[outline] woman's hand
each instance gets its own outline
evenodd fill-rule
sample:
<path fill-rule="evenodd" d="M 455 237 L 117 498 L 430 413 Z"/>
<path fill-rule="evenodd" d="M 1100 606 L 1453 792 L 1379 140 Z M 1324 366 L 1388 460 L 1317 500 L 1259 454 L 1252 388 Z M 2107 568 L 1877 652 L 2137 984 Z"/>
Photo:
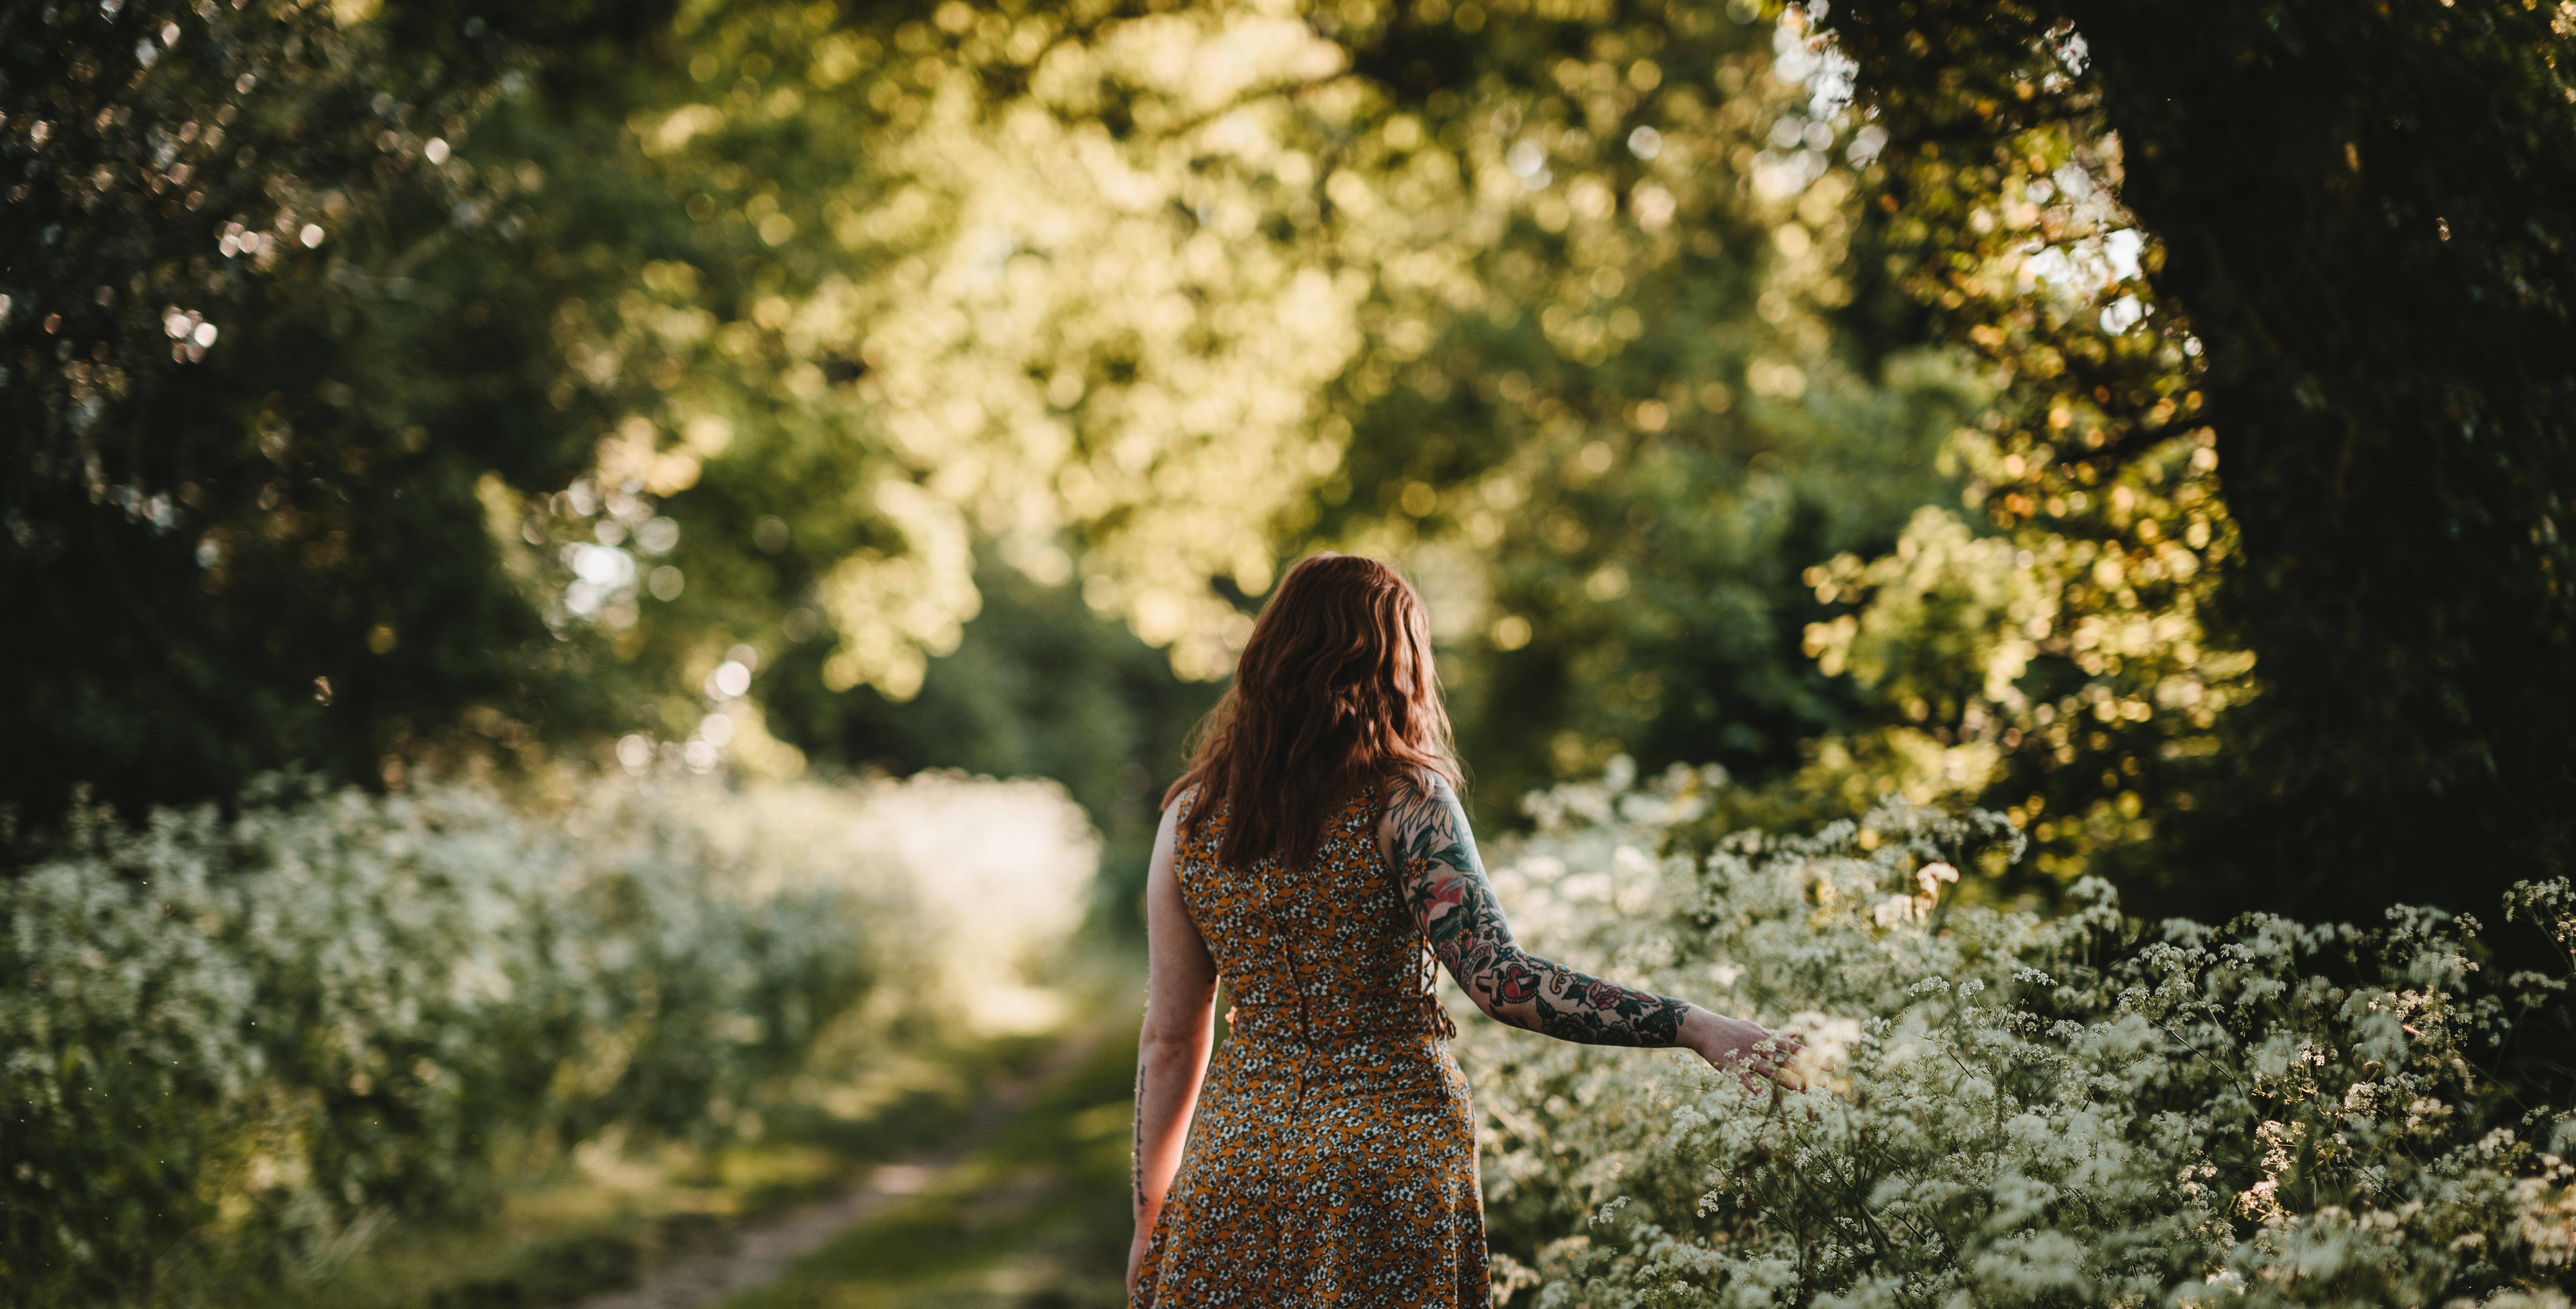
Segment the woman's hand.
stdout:
<path fill-rule="evenodd" d="M 1695 1052 L 1717 1069 L 1737 1074 L 1749 1089 L 1759 1090 L 1761 1079 L 1768 1079 L 1792 1090 L 1806 1089 L 1803 1077 L 1789 1064 L 1804 1045 L 1792 1034 L 1774 1033 L 1751 1021 L 1725 1017 L 1693 1004 L 1683 1019 L 1677 1044 Z"/>

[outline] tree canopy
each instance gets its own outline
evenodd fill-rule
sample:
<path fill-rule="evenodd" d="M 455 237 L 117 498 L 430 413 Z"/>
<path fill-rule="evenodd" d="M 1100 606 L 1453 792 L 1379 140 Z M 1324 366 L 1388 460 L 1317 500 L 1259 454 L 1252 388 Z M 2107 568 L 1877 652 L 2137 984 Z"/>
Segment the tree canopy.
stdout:
<path fill-rule="evenodd" d="M 2159 908 L 2492 897 L 2489 884 L 2561 857 L 2576 771 L 2569 744 L 2564 306 L 2570 132 L 2565 15 L 2495 1 L 2378 18 L 2276 3 L 2189 28 L 2129 4 L 1349 3 L 861 5 L 714 0 L 503 19 L 436 4 L 130 3 L 12 10 L 0 134 L 14 244 L 0 258 L 8 578 L 22 735 L 5 794 L 39 820 L 80 784 L 126 804 L 214 795 L 289 761 L 391 787 L 417 769 L 1044 767 L 1127 831 L 1282 565 L 1320 544 L 1402 558 L 1430 592 L 1482 813 L 1615 758 L 1725 766 L 1736 782 L 1707 824 L 1862 811 L 1884 792 L 2010 810 L 2039 852 L 1997 895 L 2109 872 Z"/>
<path fill-rule="evenodd" d="M 254 771 L 299 760 L 333 774 L 375 775 L 381 759 L 427 748 L 476 711 L 509 716 L 502 745 L 526 745 L 586 723 L 581 648 L 559 648 L 505 576 L 477 493 L 487 480 L 560 486 L 591 459 L 585 422 L 544 403 L 558 366 L 544 330 L 555 254 L 543 236 L 542 171 L 474 168 L 451 141 L 501 98 L 538 95 L 538 76 L 578 77 L 579 62 L 534 53 L 612 48 L 653 19 L 642 10 L 561 5 L 522 19 L 475 17 L 460 6 L 195 6 L 138 2 L 14 7 L 0 21 L 0 155 L 9 163 L 8 249 L 0 269 L 0 393 L 10 450 L 0 486 L 15 748 L 0 770 L 7 796 L 41 813 L 59 810 L 75 782 L 122 801 L 179 800 L 225 791 Z"/>

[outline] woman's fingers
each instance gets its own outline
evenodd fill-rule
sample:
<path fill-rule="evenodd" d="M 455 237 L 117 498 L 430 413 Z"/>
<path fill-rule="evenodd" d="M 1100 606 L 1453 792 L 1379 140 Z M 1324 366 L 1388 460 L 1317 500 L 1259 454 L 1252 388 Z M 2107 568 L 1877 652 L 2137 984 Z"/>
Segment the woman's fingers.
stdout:
<path fill-rule="evenodd" d="M 1784 1032 L 1774 1037 L 1780 1048 L 1779 1058 L 1782 1068 L 1780 1079 L 1782 1084 L 1796 1090 L 1808 1090 L 1813 1084 L 1808 1075 L 1808 1062 L 1801 1057 L 1807 1052 L 1807 1046 L 1797 1033 Z"/>
<path fill-rule="evenodd" d="M 1710 1060 L 1721 1068 L 1735 1073 L 1748 1089 L 1759 1092 L 1766 1081 L 1791 1090 L 1806 1090 L 1811 1083 L 1795 1062 L 1806 1046 L 1795 1033 L 1768 1031 L 1757 1024 L 1729 1018 L 1719 1057 Z"/>
<path fill-rule="evenodd" d="M 1806 1090 L 1813 1084 L 1799 1058 L 1807 1050 L 1804 1040 L 1795 1032 L 1773 1032 L 1756 1023 L 1718 1015 L 1693 1007 L 1687 1044 L 1719 1071 L 1733 1074 L 1752 1091 L 1759 1093 L 1766 1082 L 1791 1090 Z"/>

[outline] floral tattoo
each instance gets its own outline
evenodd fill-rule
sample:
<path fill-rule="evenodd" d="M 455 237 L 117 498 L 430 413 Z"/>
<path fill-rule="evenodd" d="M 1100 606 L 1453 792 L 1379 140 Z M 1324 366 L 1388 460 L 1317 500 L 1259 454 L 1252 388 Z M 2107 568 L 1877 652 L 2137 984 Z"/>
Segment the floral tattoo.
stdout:
<path fill-rule="evenodd" d="M 1391 788 L 1388 816 L 1402 889 L 1438 960 L 1486 1013 L 1501 1021 L 1564 1040 L 1597 1045 L 1668 1047 L 1676 1044 L 1686 1007 L 1683 1002 L 1624 987 L 1528 954 L 1515 941 L 1494 896 L 1460 802 L 1446 779 L 1428 773 L 1400 776 Z"/>

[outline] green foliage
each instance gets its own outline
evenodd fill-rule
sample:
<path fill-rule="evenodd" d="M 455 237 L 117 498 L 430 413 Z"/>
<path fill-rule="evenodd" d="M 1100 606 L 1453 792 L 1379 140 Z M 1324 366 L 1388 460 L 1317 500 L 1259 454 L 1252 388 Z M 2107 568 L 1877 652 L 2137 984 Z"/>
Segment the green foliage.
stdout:
<path fill-rule="evenodd" d="M 1210 585 L 1222 575 L 1259 594 L 1276 564 L 1271 529 L 1336 454 L 1311 422 L 1312 396 L 1353 347 L 1352 291 L 1295 213 L 1312 206 L 1321 139 L 1363 103 L 1333 48 L 1287 16 L 1233 5 L 1158 14 L 899 10 L 846 22 L 829 10 L 744 3 L 686 12 L 687 73 L 627 120 L 619 166 L 683 204 L 702 233 L 699 251 L 642 265 L 631 288 L 567 326 L 566 349 L 627 412 L 600 451 L 600 485 L 667 499 L 685 550 L 740 551 L 762 518 L 796 604 L 829 633 L 822 680 L 836 694 L 865 684 L 897 703 L 919 693 L 929 658 L 955 649 L 985 599 L 973 575 L 980 545 L 1044 586 L 1078 581 L 1092 610 L 1126 620 L 1196 680 L 1222 675 L 1233 603 Z M 647 607 L 639 640 L 702 645 L 708 613 L 690 610 L 694 586 L 668 614 Z M 1273 182 L 1270 165 L 1294 152 L 1307 170 L 1292 192 Z"/>
<path fill-rule="evenodd" d="M 1773 71 L 1775 31 L 1742 16 L 1644 4 L 1549 15 L 1503 7 L 1286 16 L 1234 4 L 1159 13 L 900 11 L 845 24 L 753 5 L 712 6 L 681 21 L 689 67 L 601 153 L 690 212 L 699 234 L 567 323 L 577 385 L 631 411 L 602 448 L 590 509 L 532 513 L 527 539 L 615 546 L 658 516 L 680 544 L 565 594 L 642 661 L 680 669 L 655 734 L 690 735 L 693 687 L 737 641 L 762 652 L 762 728 L 817 759 L 864 757 L 956 714 L 878 710 L 912 701 L 985 610 L 1002 566 L 1046 587 L 1076 580 L 1091 612 L 1124 619 L 1189 679 L 1220 676 L 1285 548 L 1321 542 L 1405 556 L 1433 585 L 1469 748 L 1499 795 L 1592 767 L 1622 745 L 1775 777 L 1795 767 L 1801 740 L 1858 722 L 1858 698 L 1803 662 L 1803 620 L 1820 611 L 1797 572 L 1818 557 L 1889 548 L 1911 509 L 1955 485 L 1940 447 L 1986 404 L 1986 383 L 1937 356 L 1841 342 L 1825 316 L 1853 302 L 1854 175 L 1767 143 L 1810 87 Z M 977 720 L 1017 706 L 977 691 Z M 823 652 L 787 659 L 772 630 Z M 818 159 L 817 136 L 865 144 Z M 1129 756 L 1159 775 L 1164 745 Z M 618 494 L 614 526 L 587 521 Z"/>
<path fill-rule="evenodd" d="M 7 674 L 25 743 L 0 773 L 0 792 L 38 814 L 60 811 L 74 778 L 131 803 L 226 793 L 254 771 L 300 759 L 335 775 L 373 777 L 383 754 L 418 755 L 455 736 L 459 711 L 478 704 L 521 724 L 531 745 L 593 723 L 579 648 L 559 648 L 498 566 L 476 491 L 480 478 L 560 486 L 588 453 L 578 422 L 544 402 L 551 381 L 541 235 L 533 221 L 541 173 L 465 166 L 454 143 L 498 95 L 534 95 L 534 44 L 589 49 L 643 15 L 577 5 L 491 18 L 454 6 L 187 5 L 139 0 L 132 4 L 14 6 L 5 20 L 1 140 L 11 241 L 0 272 L 0 393 L 11 451 L 0 481 L 0 593 L 32 639 L 9 643 Z"/>
<path fill-rule="evenodd" d="M 104 1295 L 322 1270 L 358 1249 L 389 1220 L 442 1215 L 480 1195 L 495 1162 L 544 1156 L 611 1131 L 682 1138 L 718 1133 L 835 1025 L 917 1022 L 930 1004 L 947 1027 L 1010 1020 L 1015 987 L 1079 922 L 1095 847 L 1080 816 L 1052 787 L 929 779 L 885 789 L 773 788 L 730 797 L 700 786 L 603 785 L 554 821 L 513 810 L 480 788 L 420 785 L 387 799 L 274 782 L 242 798 L 238 814 L 159 810 L 139 830 L 84 807 L 54 853 L 0 886 L 0 1036 L 15 1124 L 0 1270 L 30 1303 L 86 1303 Z"/>
<path fill-rule="evenodd" d="M 1705 778 L 1680 770 L 1657 786 L 1630 789 L 1621 776 L 1535 798 L 1540 832 L 1500 853 L 1498 883 L 1539 945 L 1806 1035 L 1818 1091 L 1756 1091 L 1710 1070 L 1477 1029 L 1468 1052 L 1480 1108 L 1500 1130 L 1486 1175 L 1506 1279 L 1544 1304 L 2289 1304 L 2566 1303 L 2555 1288 L 2576 1245 L 2576 1118 L 2502 1072 L 2518 1026 L 2564 1004 L 2576 926 L 2566 883 L 2525 884 L 2505 904 L 2509 933 L 2540 929 L 2560 956 L 2553 974 L 2480 981 L 2478 924 L 2425 910 L 2392 911 L 2385 927 L 2311 926 L 2258 914 L 2219 930 L 2177 919 L 2151 929 L 2121 915 L 2108 884 L 2087 879 L 2061 918 L 1994 910 L 1958 900 L 1957 868 L 2013 858 L 2022 843 L 1997 815 L 1954 821 L 1899 803 L 1802 839 L 1739 835 L 1705 858 L 1648 856 L 1708 798 Z"/>
<path fill-rule="evenodd" d="M 1846 1096 L 1765 1112 L 1722 1084 L 1642 1081 L 1565 1049 L 1495 1067 L 1498 1233 L 1570 1303 L 1723 1279 L 1722 1297 L 2057 1300 L 2239 1285 L 2250 1299 L 2427 1300 L 2540 1285 L 2568 1250 L 2563 1146 L 2490 1070 L 2493 1038 L 2560 1039 L 2561 1012 L 2461 974 L 2486 937 L 2419 914 L 2367 933 L 2266 921 L 2140 936 L 2084 876 L 2158 907 L 2476 905 L 2563 856 L 2571 796 L 2568 350 L 2569 10 L 2484 0 L 2367 14 L 2284 0 L 2186 22 L 2124 0 L 2037 5 L 1588 3 L 538 6 L 117 0 L 13 7 L 0 20 L 0 441 L 0 599 L 14 616 L 6 912 L 8 1084 L 30 1111 L 0 1273 L 61 1300 L 336 1258 L 380 1219 L 464 1204 L 496 1150 L 705 1125 L 788 1068 L 874 973 L 877 1023 L 915 994 L 968 994 L 994 1023 L 1045 1001 L 950 948 L 973 927 L 1023 966 L 1071 929 L 1089 839 L 1058 805 L 1016 826 L 951 777 L 902 791 L 909 821 L 796 773 L 946 767 L 1060 775 L 1135 870 L 1158 783 L 1284 559 L 1320 543 L 1399 556 L 1424 580 L 1487 804 L 1632 754 L 1723 768 L 1696 798 L 1560 791 L 1522 873 L 1568 916 L 1552 930 L 1847 1037 Z M 1989 805 L 2031 837 L 2035 858 L 1968 860 L 1975 904 L 1906 881 L 1939 829 L 1893 811 L 1812 843 L 1714 844 L 1730 827 L 1869 811 L 1888 795 Z M 408 776 L 501 766 L 595 836 Z M 267 788 L 222 813 L 168 811 L 292 761 L 393 795 Z M 593 789 L 546 763 L 732 775 L 740 792 Z M 2016 892 L 2073 898 L 2063 921 L 1997 911 Z M 972 859 L 923 833 L 1027 835 Z M 1630 1207 L 1564 1244 L 1576 1214 L 1618 1192 Z M 1621 926 L 1660 895 L 1695 918 Z M 864 957 L 828 948 L 864 907 Z"/>
<path fill-rule="evenodd" d="M 2167 598 L 2111 577 L 2094 596 L 2067 585 L 2062 609 L 2120 622 L 2123 610 L 2184 620 L 2173 633 L 2131 648 L 2099 647 L 2088 675 L 2115 702 L 2147 705 L 2037 742 L 2026 720 L 1989 796 L 2066 815 L 2080 835 L 2058 842 L 2061 866 L 2110 848 L 2110 869 L 2161 905 L 2290 909 L 2325 895 L 2359 905 L 2430 896 L 2454 907 L 2487 903 L 2516 877 L 2562 864 L 2572 769 L 2561 675 L 2575 653 L 2561 517 L 2576 467 L 2567 421 L 2568 178 L 2576 172 L 2565 12 L 2499 3 L 2363 14 L 2295 3 L 2243 7 L 2206 26 L 2130 4 L 1891 5 L 1837 5 L 1832 24 L 1889 139 L 1884 244 L 1943 330 L 1972 343 L 2016 379 L 1980 489 L 1987 514 L 2026 543 L 2056 536 L 2122 555 L 2121 576 L 2167 553 L 2187 520 L 2202 573 L 2165 578 Z M 2034 206 L 2073 183 L 2115 194 L 2153 240 L 2106 317 L 2030 284 L 2040 257 L 2076 250 Z M 2153 472 L 2169 423 L 2208 422 L 2215 446 L 2178 484 L 2186 491 L 2225 461 L 2227 504 L 2152 503 L 2174 480 Z M 2148 811 L 2160 852 L 2123 861 L 2115 806 Z M 2237 704 L 2211 733 L 2199 697 L 2170 696 L 2178 675 Z M 2253 678 L 2213 652 L 2259 657 Z"/>
<path fill-rule="evenodd" d="M 13 355 L 1 382 L 22 447 L 9 480 L 9 598 L 45 640 L 13 644 L 9 657 L 30 738 L 2 790 L 33 820 L 59 811 L 75 778 L 125 805 L 226 794 L 252 771 L 292 762 L 377 785 L 426 765 L 532 767 L 566 751 L 603 761 L 620 731 L 688 745 L 713 713 L 728 721 L 727 753 L 750 771 L 792 775 L 804 761 L 765 731 L 764 699 L 791 706 L 782 730 L 828 765 L 958 766 L 1071 777 L 1114 830 L 1133 825 L 1121 769 L 1165 770 L 1196 692 L 1056 587 L 986 576 L 996 617 L 917 713 L 871 694 L 822 695 L 821 664 L 795 655 L 840 647 L 823 591 L 852 553 L 972 569 L 966 537 L 918 542 L 846 494 L 883 437 L 845 440 L 834 410 L 771 394 L 727 356 L 591 349 L 592 323 L 629 321 L 659 303 L 667 333 L 754 332 L 791 275 L 811 286 L 843 259 L 836 246 L 775 248 L 741 216 L 693 218 L 706 170 L 664 168 L 629 111 L 695 95 L 690 59 L 724 38 L 705 28 L 672 59 L 668 18 L 647 10 L 504 23 L 430 6 L 192 10 L 141 5 L 20 12 L 8 150 L 32 169 L 9 203 L 49 239 L 17 247 L 0 279 Z M 681 413 L 684 440 L 630 477 L 636 398 L 672 388 L 725 402 Z M 790 168 L 790 195 L 816 193 L 841 155 L 809 131 L 752 142 L 754 158 Z M 1038 703 L 1007 684 L 1078 648 L 1091 694 Z M 752 699 L 708 694 L 708 674 L 734 655 L 769 664 Z M 918 660 L 927 638 L 909 629 L 880 655 Z M 828 402 L 863 366 L 832 354 Z"/>
<path fill-rule="evenodd" d="M 1058 778 L 1100 829 L 1104 842 L 1097 922 L 1114 934 L 1133 936 L 1143 928 L 1138 908 L 1164 783 L 1182 767 L 1181 742 L 1222 689 L 1214 683 L 1182 681 L 1171 669 L 1168 652 L 1148 647 L 1124 625 L 1101 620 L 1070 586 L 1045 587 L 1006 564 L 987 559 L 975 574 L 984 607 L 952 653 L 928 659 L 922 688 L 912 701 L 897 703 L 866 687 L 835 695 L 824 684 L 819 665 L 829 656 L 817 641 L 788 646 L 767 678 L 763 711 L 801 742 L 820 770 L 905 774 L 930 767 L 992 776 Z"/>
<path fill-rule="evenodd" d="M 1859 705 L 1799 653 L 1804 620 L 1818 609 L 1797 577 L 1805 564 L 1843 550 L 1885 550 L 1915 505 L 1955 494 L 1942 444 L 1987 403 L 1985 383 L 1936 353 L 1889 349 L 1832 331 L 1829 318 L 1855 301 L 1846 246 L 1860 226 L 1852 171 L 1821 164 L 1806 172 L 1774 138 L 1804 131 L 1809 88 L 1776 62 L 1772 27 L 1684 6 L 1622 5 L 1552 13 L 1503 4 L 1492 21 L 1441 6 L 1341 34 L 1404 110 L 1380 129 L 1399 185 L 1460 171 L 1457 189 L 1405 197 L 1417 230 L 1444 243 L 1455 270 L 1440 280 L 1383 278 L 1370 306 L 1382 323 L 1336 386 L 1336 408 L 1355 431 L 1349 456 L 1325 498 L 1349 497 L 1322 525 L 1351 545 L 1404 555 L 1429 584 L 1466 751 L 1487 794 L 1510 798 L 1629 750 L 1652 761 L 1720 762 L 1752 778 L 1794 769 L 1801 741 L 1855 725 Z"/>
<path fill-rule="evenodd" d="M 1842 275 L 1868 291 L 1834 319 L 1861 347 L 1947 334 L 1969 352 L 1961 366 L 1990 388 L 1979 412 L 1949 434 L 1940 454 L 1962 477 L 1960 513 L 1935 502 L 1916 511 L 1887 553 L 1854 550 L 1817 560 L 1800 574 L 1816 605 L 1801 645 L 1849 706 L 1838 728 L 1807 743 L 1798 772 L 1756 792 L 1732 792 L 1705 821 L 1717 828 L 1859 814 L 1884 794 L 1993 804 L 2033 834 L 2039 851 L 2003 888 L 2055 894 L 2088 870 L 2135 882 L 2160 876 L 2163 824 L 2239 783 L 2223 769 L 2219 718 L 2251 695 L 2250 660 L 2209 627 L 2213 594 L 2236 549 L 2207 428 L 2192 428 L 2198 346 L 2146 282 L 2163 251 L 2117 204 L 2121 154 L 2099 124 L 2093 91 L 2057 43 L 1967 26 L 1944 32 L 1947 54 L 1908 45 L 1902 67 L 1856 66 L 1797 9 L 1782 16 L 1778 59 L 1801 64 L 1818 94 L 1782 119 L 1787 146 L 1805 145 L 1795 175 L 1840 176 L 1819 148 L 1844 139 L 1859 204 Z M 1992 137 L 1993 153 L 1962 154 L 1954 128 L 1963 119 Z M 1828 95 L 1860 76 L 1858 106 Z M 1929 325 L 1895 308 L 1905 301 L 1930 312 Z"/>

